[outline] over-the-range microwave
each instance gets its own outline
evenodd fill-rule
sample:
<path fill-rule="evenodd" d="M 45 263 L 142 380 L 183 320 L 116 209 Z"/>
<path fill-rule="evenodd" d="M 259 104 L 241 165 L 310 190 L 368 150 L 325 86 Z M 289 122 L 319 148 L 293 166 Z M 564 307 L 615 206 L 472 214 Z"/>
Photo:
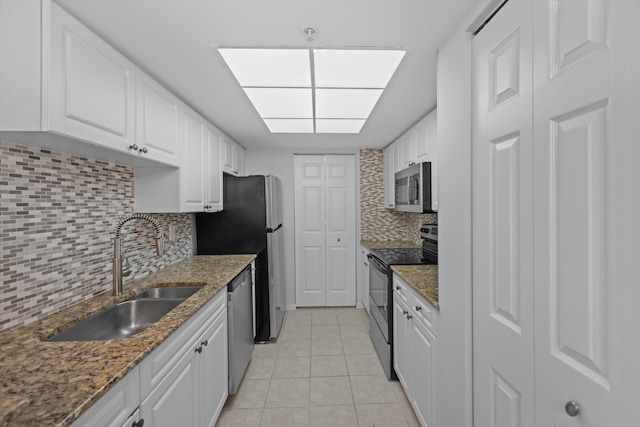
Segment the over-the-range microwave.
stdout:
<path fill-rule="evenodd" d="M 418 213 L 430 213 L 434 212 L 432 204 L 432 187 L 431 162 L 423 162 L 411 166 L 395 173 L 395 211 Z"/>

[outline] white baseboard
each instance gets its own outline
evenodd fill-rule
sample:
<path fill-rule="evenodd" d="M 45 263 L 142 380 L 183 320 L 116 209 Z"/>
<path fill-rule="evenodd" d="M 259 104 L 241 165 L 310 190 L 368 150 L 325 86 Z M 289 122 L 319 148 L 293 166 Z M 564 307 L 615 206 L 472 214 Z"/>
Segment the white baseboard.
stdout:
<path fill-rule="evenodd" d="M 293 311 L 297 308 L 295 304 L 286 304 L 284 307 L 284 311 Z"/>

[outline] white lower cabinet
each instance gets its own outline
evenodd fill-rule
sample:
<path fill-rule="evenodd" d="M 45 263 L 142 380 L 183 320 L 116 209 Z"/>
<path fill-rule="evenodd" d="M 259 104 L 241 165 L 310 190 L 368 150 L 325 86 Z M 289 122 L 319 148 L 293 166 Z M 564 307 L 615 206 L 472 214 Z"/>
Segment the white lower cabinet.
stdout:
<path fill-rule="evenodd" d="M 197 321 L 187 325 L 188 332 L 197 328 L 197 333 L 171 337 L 141 363 L 141 388 L 143 392 L 154 384 L 157 384 L 143 401 L 140 407 L 141 418 L 155 427 L 190 426 L 214 426 L 228 395 L 228 350 L 227 333 L 226 292 L 222 292 L 205 306 L 205 311 L 199 315 Z M 162 360 L 176 360 L 176 363 L 163 364 Z"/>
<path fill-rule="evenodd" d="M 394 369 L 420 423 L 424 427 L 433 427 L 437 425 L 436 408 L 436 332 L 437 310 L 414 291 L 401 279 L 394 274 L 393 282 L 394 286 L 393 311 L 394 353 Z"/>
<path fill-rule="evenodd" d="M 214 427 L 228 396 L 228 347 L 227 324 L 227 290 L 218 294 L 172 334 L 90 408 L 74 423 L 72 427 L 140 427 L 144 426 L 163 427 L 187 426 L 196 427 Z"/>

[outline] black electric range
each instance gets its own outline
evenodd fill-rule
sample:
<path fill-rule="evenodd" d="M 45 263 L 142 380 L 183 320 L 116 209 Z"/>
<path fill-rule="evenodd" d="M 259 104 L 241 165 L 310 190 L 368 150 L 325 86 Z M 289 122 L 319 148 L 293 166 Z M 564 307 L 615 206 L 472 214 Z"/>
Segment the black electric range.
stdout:
<path fill-rule="evenodd" d="M 387 267 L 394 265 L 404 265 L 427 264 L 437 264 L 437 259 L 433 259 L 425 256 L 425 254 L 422 248 L 384 248 L 380 249 L 374 249 L 369 252 Z"/>
<path fill-rule="evenodd" d="M 396 379 L 397 377 L 393 368 L 393 317 L 392 313 L 393 301 L 393 274 L 390 266 L 397 265 L 413 265 L 428 264 L 433 265 L 437 264 L 437 225 L 423 225 L 422 236 L 425 243 L 422 248 L 392 248 L 372 249 L 368 255 L 369 265 L 369 326 L 370 336 L 380 359 L 385 373 L 389 379 Z"/>

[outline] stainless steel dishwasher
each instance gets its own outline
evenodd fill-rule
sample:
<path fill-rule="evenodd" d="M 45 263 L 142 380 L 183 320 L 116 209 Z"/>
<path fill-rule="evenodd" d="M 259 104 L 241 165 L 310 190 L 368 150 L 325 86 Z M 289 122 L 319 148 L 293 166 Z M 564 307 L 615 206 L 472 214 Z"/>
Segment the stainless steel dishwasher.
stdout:
<path fill-rule="evenodd" d="M 229 394 L 235 395 L 251 358 L 254 346 L 253 323 L 253 308 L 251 278 L 251 267 L 246 267 L 228 286 L 228 305 L 227 309 L 228 323 L 228 334 L 229 344 L 228 348 L 229 380 Z"/>

